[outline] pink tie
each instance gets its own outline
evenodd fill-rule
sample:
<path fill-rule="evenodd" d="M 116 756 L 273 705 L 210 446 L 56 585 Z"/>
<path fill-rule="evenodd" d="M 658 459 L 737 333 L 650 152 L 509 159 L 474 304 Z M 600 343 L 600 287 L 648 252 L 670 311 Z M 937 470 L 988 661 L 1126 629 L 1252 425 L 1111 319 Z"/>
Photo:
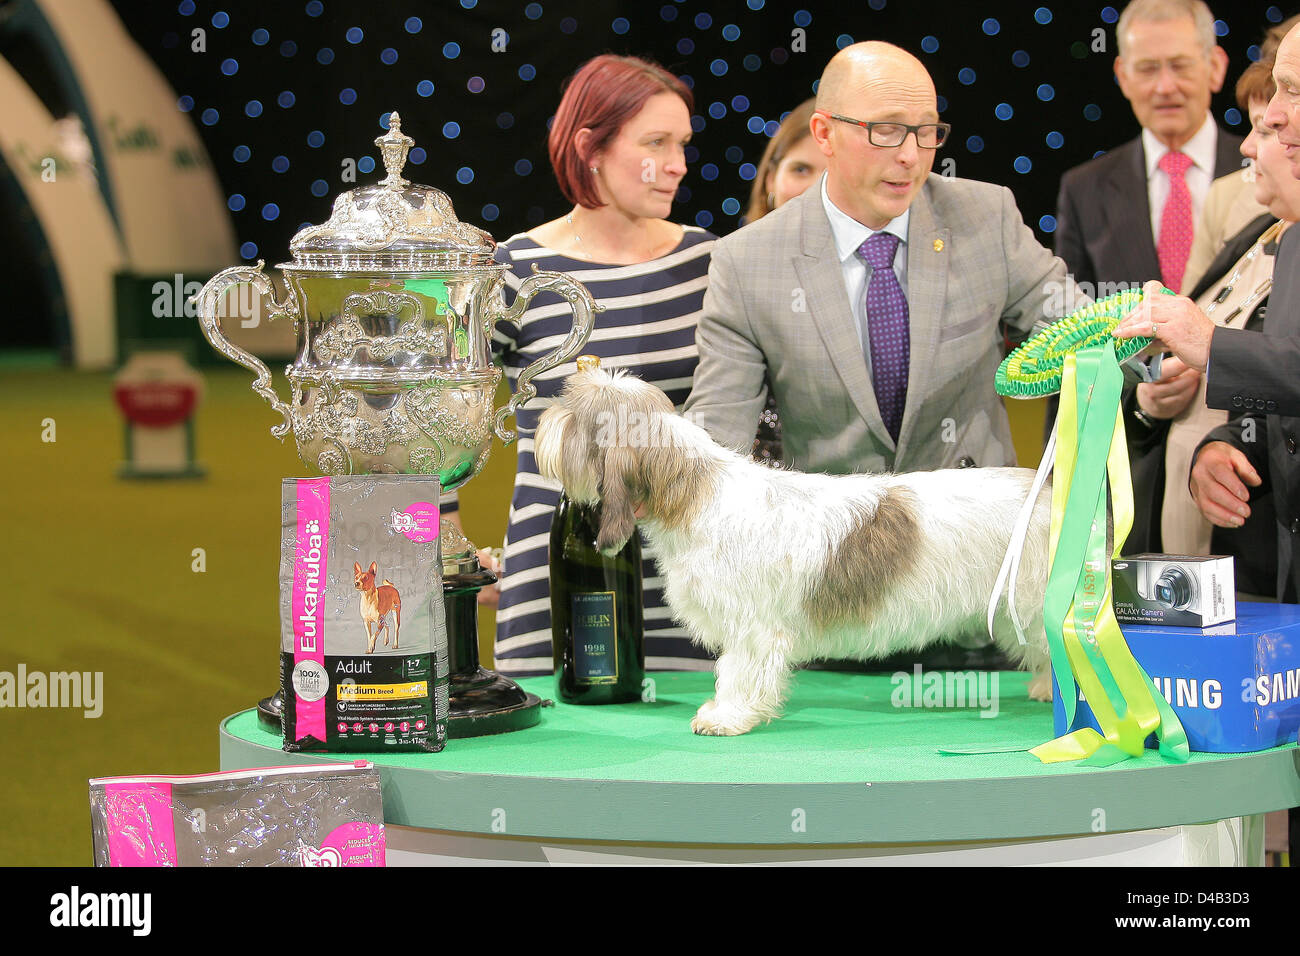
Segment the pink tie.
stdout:
<path fill-rule="evenodd" d="M 1159 161 L 1158 165 L 1170 178 L 1170 191 L 1161 215 L 1157 253 L 1163 282 L 1166 287 L 1176 292 L 1180 290 L 1193 239 L 1193 224 L 1191 196 L 1184 177 L 1192 162 L 1186 154 L 1168 151 Z"/>

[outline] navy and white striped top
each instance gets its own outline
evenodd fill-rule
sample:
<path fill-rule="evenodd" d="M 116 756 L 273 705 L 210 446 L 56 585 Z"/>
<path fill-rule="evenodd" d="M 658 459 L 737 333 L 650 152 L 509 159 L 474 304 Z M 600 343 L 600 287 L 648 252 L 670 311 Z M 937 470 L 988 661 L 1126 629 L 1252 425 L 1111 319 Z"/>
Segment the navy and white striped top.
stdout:
<path fill-rule="evenodd" d="M 624 368 L 664 390 L 679 412 L 689 394 L 698 359 L 695 332 L 701 312 L 714 234 L 687 225 L 681 243 L 669 254 L 649 262 L 627 265 L 605 265 L 572 258 L 542 246 L 522 233 L 498 245 L 497 260 L 514 267 L 505 274 L 505 305 L 510 306 L 522 281 L 537 268 L 566 273 L 585 286 L 606 311 L 599 313 L 584 353 L 598 356 L 604 369 Z M 509 513 L 495 648 L 496 669 L 513 676 L 552 672 L 551 627 L 548 569 L 549 530 L 561 488 L 539 476 L 533 452 L 533 437 L 538 420 L 577 365 L 571 361 L 533 379 L 539 395 L 518 411 L 518 469 Z M 516 324 L 498 321 L 493 344 L 513 391 L 521 371 L 559 345 L 571 327 L 569 304 L 556 295 L 540 292 Z M 647 670 L 710 670 L 713 660 L 690 640 L 685 630 L 672 621 L 652 551 L 642 538 Z"/>

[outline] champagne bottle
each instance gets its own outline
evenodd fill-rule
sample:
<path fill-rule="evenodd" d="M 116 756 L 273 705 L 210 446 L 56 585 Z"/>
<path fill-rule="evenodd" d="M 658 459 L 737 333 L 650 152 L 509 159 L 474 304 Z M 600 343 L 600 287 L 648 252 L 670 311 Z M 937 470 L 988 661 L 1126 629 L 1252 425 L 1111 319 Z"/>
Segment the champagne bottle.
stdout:
<path fill-rule="evenodd" d="M 554 667 L 559 698 L 570 703 L 612 703 L 639 700 L 644 676 L 644 640 L 640 536 L 635 531 L 617 554 L 607 558 L 594 545 L 600 523 L 600 505 L 584 505 L 562 495 L 552 519 L 549 562 Z M 595 359 L 584 355 L 579 361 L 579 369 L 591 367 Z"/>

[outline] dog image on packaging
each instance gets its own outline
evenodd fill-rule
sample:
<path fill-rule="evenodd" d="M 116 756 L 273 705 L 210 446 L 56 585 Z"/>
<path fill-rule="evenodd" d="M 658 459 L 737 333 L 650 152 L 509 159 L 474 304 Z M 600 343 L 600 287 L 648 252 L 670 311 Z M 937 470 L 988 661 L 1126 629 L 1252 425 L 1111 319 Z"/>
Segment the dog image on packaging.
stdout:
<path fill-rule="evenodd" d="M 657 553 L 668 605 L 696 642 L 717 654 L 715 696 L 699 709 L 691 724 L 698 735 L 739 735 L 780 715 L 790 671 L 802 663 L 822 658 L 869 660 L 982 631 L 1003 556 L 1035 476 L 1028 468 L 981 468 L 900 474 L 832 476 L 773 468 L 717 445 L 704 430 L 679 415 L 663 391 L 628 374 L 595 369 L 570 376 L 558 401 L 544 411 L 536 431 L 535 452 L 542 476 L 559 481 L 573 500 L 603 506 L 597 547 L 616 552 L 640 524 Z M 994 641 L 1008 655 L 1034 672 L 1030 696 L 1050 700 L 1049 658 L 1042 620 L 1042 597 L 1046 583 L 1050 491 L 1045 488 L 1034 505 L 1020 570 L 1016 607 L 1028 643 L 1019 643 L 1003 600 L 994 621 Z"/>
<path fill-rule="evenodd" d="M 373 653 L 378 635 L 388 630 L 387 617 L 390 611 L 394 613 L 393 649 L 400 649 L 401 598 L 398 591 L 391 581 L 384 579 L 381 585 L 376 586 L 377 565 L 372 561 L 368 570 L 363 570 L 360 562 L 354 562 L 354 582 L 356 590 L 361 592 L 360 605 L 362 622 L 365 626 L 367 639 L 367 653 Z M 389 645 L 389 637 L 385 635 L 384 646 Z"/>
<path fill-rule="evenodd" d="M 282 718 L 285 750 L 356 752 L 441 750 L 445 744 L 449 673 L 442 586 L 438 506 L 440 488 L 436 475 L 372 475 L 285 480 L 282 487 L 281 608 L 281 680 L 285 701 Z"/>

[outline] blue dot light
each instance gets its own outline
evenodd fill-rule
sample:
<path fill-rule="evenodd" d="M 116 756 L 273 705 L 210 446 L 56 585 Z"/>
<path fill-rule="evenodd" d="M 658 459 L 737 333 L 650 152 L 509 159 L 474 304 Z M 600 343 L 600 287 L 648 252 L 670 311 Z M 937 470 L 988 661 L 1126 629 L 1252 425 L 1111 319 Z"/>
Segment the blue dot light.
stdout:
<path fill-rule="evenodd" d="M 707 30 L 712 24 L 712 19 L 711 15 L 705 12 L 700 12 L 694 19 L 695 26 L 701 30 Z"/>
<path fill-rule="evenodd" d="M 533 166 L 530 160 L 526 158 L 520 158 L 514 165 L 514 170 L 517 176 L 527 176 L 532 172 Z"/>
<path fill-rule="evenodd" d="M 757 134 L 764 131 L 765 124 L 761 117 L 755 116 L 751 116 L 747 122 L 747 128 L 750 133 Z"/>
<path fill-rule="evenodd" d="M 532 2 L 526 6 L 524 12 L 526 17 L 530 20 L 537 20 L 542 16 L 544 11 L 542 5 L 536 2 Z"/>
<path fill-rule="evenodd" d="M 1084 118 L 1090 121 L 1096 121 L 1100 119 L 1102 115 L 1101 109 L 1098 105 L 1089 103 L 1083 109 Z"/>
<path fill-rule="evenodd" d="M 1034 18 L 1037 23 L 1045 25 L 1051 23 L 1053 16 L 1051 10 L 1045 7 L 1038 7 L 1034 13 Z"/>
<path fill-rule="evenodd" d="M 290 167 L 290 161 L 285 155 L 278 155 L 272 161 L 272 168 L 275 173 L 285 173 Z"/>
<path fill-rule="evenodd" d="M 711 182 L 716 180 L 719 175 L 719 169 L 714 163 L 706 163 L 700 169 L 700 174 L 703 179 Z"/>
<path fill-rule="evenodd" d="M 407 19 L 404 24 L 405 31 L 411 34 L 418 34 L 422 28 L 422 20 L 418 17 L 412 16 Z"/>
<path fill-rule="evenodd" d="M 1119 15 L 1115 8 L 1110 6 L 1106 6 L 1101 10 L 1100 15 L 1102 21 L 1111 24 L 1117 22 Z"/>
<path fill-rule="evenodd" d="M 739 163 L 744 157 L 744 151 L 741 147 L 733 145 L 727 148 L 724 154 L 727 161 L 733 164 Z"/>
<path fill-rule="evenodd" d="M 526 63 L 519 66 L 518 73 L 519 78 L 525 81 L 530 81 L 534 79 L 536 75 L 536 69 L 532 64 Z"/>
<path fill-rule="evenodd" d="M 1227 36 L 1229 32 L 1229 27 L 1225 21 L 1216 19 L 1213 24 L 1215 32 L 1218 37 L 1222 37 Z"/>
<path fill-rule="evenodd" d="M 227 205 L 230 210 L 236 212 L 242 211 L 245 207 L 246 203 L 245 197 L 241 194 L 236 193 L 227 198 Z"/>
<path fill-rule="evenodd" d="M 926 35 L 921 42 L 921 47 L 924 52 L 931 54 L 937 52 L 940 47 L 940 42 L 934 35 Z"/>
<path fill-rule="evenodd" d="M 220 70 L 224 75 L 229 76 L 233 75 L 238 72 L 239 67 L 238 62 L 232 58 L 228 58 L 223 60 L 220 66 Z"/>
<path fill-rule="evenodd" d="M 177 102 L 178 109 L 183 112 L 189 112 L 193 109 L 194 101 L 192 97 L 188 95 L 182 95 Z"/>
<path fill-rule="evenodd" d="M 1054 88 L 1049 84 L 1044 83 L 1037 86 L 1036 94 L 1039 100 L 1046 102 L 1054 99 Z"/>
<path fill-rule="evenodd" d="M 714 119 L 721 119 L 727 114 L 727 108 L 725 104 L 715 101 L 709 105 L 708 110 L 709 116 Z"/>
<path fill-rule="evenodd" d="M 182 0 L 178 7 L 178 12 L 184 16 L 189 16 L 193 14 L 196 8 L 194 0 Z"/>
<path fill-rule="evenodd" d="M 398 53 L 395 49 L 390 47 L 381 51 L 380 55 L 380 59 L 383 64 L 390 65 L 396 63 L 399 57 Z"/>
<path fill-rule="evenodd" d="M 475 174 L 471 167 L 463 166 L 458 169 L 455 175 L 458 182 L 462 184 L 468 184 L 474 180 Z"/>
<path fill-rule="evenodd" d="M 291 40 L 285 40 L 280 44 L 279 51 L 280 55 L 287 58 L 296 55 L 297 49 L 297 45 L 295 41 Z"/>
<path fill-rule="evenodd" d="M 997 118 L 1004 121 L 1009 120 L 1013 117 L 1014 113 L 1013 109 L 1010 104 L 1003 102 L 997 105 L 995 109 L 995 114 Z"/>
<path fill-rule="evenodd" d="M 673 22 L 677 19 L 678 13 L 677 8 L 671 5 L 664 5 L 659 12 L 661 19 L 666 22 Z"/>
<path fill-rule="evenodd" d="M 327 194 L 329 187 L 327 182 L 322 179 L 315 179 L 310 186 L 310 191 L 313 196 L 322 197 Z"/>
<path fill-rule="evenodd" d="M 722 28 L 722 35 L 725 40 L 730 41 L 736 41 L 741 35 L 741 30 L 736 24 L 728 24 Z"/>
<path fill-rule="evenodd" d="M 505 130 L 512 128 L 515 121 L 514 115 L 508 112 L 503 112 L 498 115 L 497 120 L 497 124 L 500 129 Z M 456 130 L 459 131 L 459 126 Z"/>
<path fill-rule="evenodd" d="M 1240 112 L 1237 108 L 1233 107 L 1225 111 L 1224 116 L 1225 122 L 1233 126 L 1239 125 L 1242 121 L 1242 116 Z"/>
<path fill-rule="evenodd" d="M 745 69 L 750 72 L 755 72 L 761 67 L 762 63 L 761 57 L 756 54 L 750 54 L 746 55 L 743 59 L 742 64 Z"/>
<path fill-rule="evenodd" d="M 693 40 L 689 38 L 681 38 L 676 45 L 676 49 L 679 54 L 688 55 L 694 51 L 695 45 Z"/>
<path fill-rule="evenodd" d="M 723 212 L 728 215 L 737 215 L 740 210 L 740 205 L 739 201 L 732 197 L 727 197 L 723 202 L 721 207 Z"/>
<path fill-rule="evenodd" d="M 710 72 L 717 76 L 722 76 L 726 74 L 728 69 L 728 65 L 724 59 L 716 58 L 710 64 Z"/>
<path fill-rule="evenodd" d="M 458 57 L 460 53 L 460 48 L 459 44 L 453 41 L 449 41 L 443 45 L 442 50 L 443 56 L 448 59 L 454 59 Z"/>
<path fill-rule="evenodd" d="M 211 25 L 218 29 L 224 29 L 230 23 L 230 18 L 228 14 L 223 11 L 218 11 L 211 17 Z"/>
<path fill-rule="evenodd" d="M 251 149 L 246 145 L 240 145 L 235 147 L 232 154 L 235 161 L 241 163 L 248 161 L 252 157 Z"/>
<path fill-rule="evenodd" d="M 812 22 L 812 15 L 806 10 L 799 10 L 793 15 L 793 20 L 796 25 L 802 27 L 806 27 Z"/>
<path fill-rule="evenodd" d="M 960 70 L 958 74 L 958 79 L 961 84 L 969 86 L 973 84 L 976 80 L 976 73 L 972 68 L 966 67 Z"/>
<path fill-rule="evenodd" d="M 1019 156 L 1013 161 L 1013 166 L 1016 171 L 1021 174 L 1025 174 L 1031 171 L 1032 167 L 1032 163 L 1028 157 L 1024 156 Z"/>
<path fill-rule="evenodd" d="M 416 90 L 418 95 L 426 98 L 432 95 L 435 89 L 435 84 L 431 81 L 426 79 L 420 81 L 417 85 Z"/>
<path fill-rule="evenodd" d="M 458 137 L 461 130 L 459 124 L 454 121 L 448 121 L 442 128 L 442 133 L 445 138 L 450 139 L 454 139 Z"/>
<path fill-rule="evenodd" d="M 364 31 L 359 27 L 354 26 L 348 29 L 345 34 L 346 41 L 354 45 L 360 43 L 364 38 Z"/>
<path fill-rule="evenodd" d="M 247 260 L 251 260 L 257 257 L 258 248 L 255 243 L 250 241 L 242 244 L 240 248 L 241 257 Z"/>
<path fill-rule="evenodd" d="M 976 135 L 972 135 L 967 138 L 966 143 L 967 150 L 972 153 L 980 153 L 984 148 L 984 142 L 982 138 Z"/>
<path fill-rule="evenodd" d="M 1283 13 L 1280 8 L 1274 5 L 1269 7 L 1265 13 L 1266 19 L 1273 24 L 1280 23 L 1283 18 Z"/>
<path fill-rule="evenodd" d="M 1000 31 L 1000 24 L 995 18 L 986 18 L 982 24 L 982 29 L 985 34 L 991 36 L 997 35 Z"/>
<path fill-rule="evenodd" d="M 415 165 L 421 165 L 426 161 L 427 157 L 426 151 L 421 147 L 417 146 L 412 149 L 408 155 L 408 162 Z"/>
<path fill-rule="evenodd" d="M 763 132 L 769 137 L 775 136 L 780 128 L 780 123 L 776 120 L 769 120 L 764 125 Z"/>
<path fill-rule="evenodd" d="M 286 90 L 277 95 L 277 102 L 280 107 L 286 109 L 293 107 L 296 101 L 295 95 L 291 90 Z"/>
<path fill-rule="evenodd" d="M 345 88 L 340 90 L 338 98 L 341 103 L 345 105 L 351 105 L 355 103 L 357 99 L 357 94 L 355 90 L 351 88 Z"/>
<path fill-rule="evenodd" d="M 327 47 L 320 48 L 316 55 L 317 62 L 323 65 L 327 65 L 333 62 L 334 58 L 334 53 L 331 48 Z"/>
<path fill-rule="evenodd" d="M 1058 131 L 1050 131 L 1045 138 L 1046 144 L 1052 149 L 1058 149 L 1062 147 L 1064 143 L 1064 136 Z"/>
<path fill-rule="evenodd" d="M 323 3 L 318 0 L 309 0 L 305 8 L 307 15 L 314 18 L 318 17 L 323 13 L 324 7 Z"/>
<path fill-rule="evenodd" d="M 836 45 L 837 49 L 843 49 L 847 46 L 852 44 L 854 40 L 852 36 L 847 34 L 840 34 L 836 40 Z"/>
<path fill-rule="evenodd" d="M 565 17 L 560 22 L 560 31 L 566 34 L 570 35 L 576 32 L 578 25 L 576 19 L 572 17 Z"/>
<path fill-rule="evenodd" d="M 630 23 L 625 17 L 619 17 L 612 21 L 611 26 L 612 31 L 620 35 L 626 34 L 630 28 Z"/>
<path fill-rule="evenodd" d="M 206 126 L 214 126 L 219 120 L 219 112 L 214 108 L 207 108 L 202 113 L 199 120 Z"/>
<path fill-rule="evenodd" d="M 1048 233 L 1052 233 L 1055 231 L 1057 224 L 1055 217 L 1051 215 L 1044 215 L 1040 218 L 1038 224 L 1041 231 Z"/>
<path fill-rule="evenodd" d="M 749 101 L 747 97 L 742 94 L 738 94 L 731 99 L 731 109 L 743 112 L 749 108 Z"/>
<path fill-rule="evenodd" d="M 489 203 L 483 206 L 481 210 L 481 217 L 484 221 L 491 222 L 495 221 L 499 216 L 499 209 L 495 204 Z"/>
<path fill-rule="evenodd" d="M 738 170 L 738 174 L 742 180 L 751 181 L 756 177 L 756 167 L 750 163 L 743 163 Z"/>
<path fill-rule="evenodd" d="M 696 225 L 702 228 L 707 228 L 712 225 L 714 218 L 710 211 L 705 210 L 697 213 L 695 217 L 695 221 Z"/>
<path fill-rule="evenodd" d="M 373 156 L 366 155 L 360 158 L 357 163 L 358 170 L 363 173 L 369 173 L 374 170 L 376 164 Z"/>
<path fill-rule="evenodd" d="M 325 143 L 325 137 L 322 131 L 318 130 L 312 130 L 307 137 L 307 145 L 312 148 L 319 148 Z"/>
<path fill-rule="evenodd" d="M 262 218 L 267 221 L 273 221 L 278 218 L 280 211 L 278 206 L 274 203 L 267 203 L 262 207 L 261 214 Z"/>
<path fill-rule="evenodd" d="M 1023 68 L 1028 66 L 1031 60 L 1029 53 L 1023 50 L 1016 50 L 1011 57 L 1013 65 L 1019 68 Z"/>

